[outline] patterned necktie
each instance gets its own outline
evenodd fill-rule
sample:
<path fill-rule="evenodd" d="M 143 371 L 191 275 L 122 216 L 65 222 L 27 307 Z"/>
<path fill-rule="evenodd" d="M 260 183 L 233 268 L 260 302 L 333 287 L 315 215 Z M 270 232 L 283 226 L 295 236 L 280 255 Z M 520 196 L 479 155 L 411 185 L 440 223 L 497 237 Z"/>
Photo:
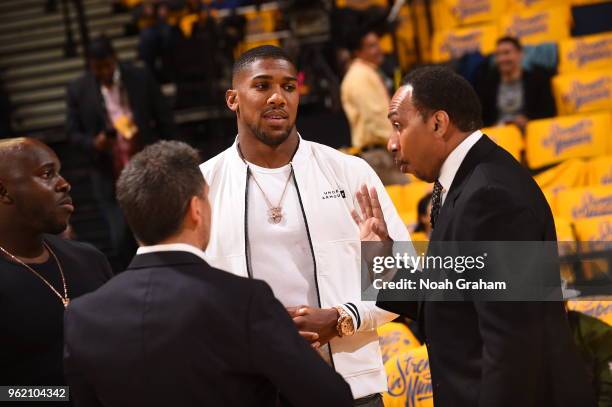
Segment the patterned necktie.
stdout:
<path fill-rule="evenodd" d="M 443 188 L 441 184 L 436 180 L 434 184 L 432 195 L 432 207 L 430 217 L 430 222 L 433 229 L 434 227 L 440 210 L 442 193 Z"/>

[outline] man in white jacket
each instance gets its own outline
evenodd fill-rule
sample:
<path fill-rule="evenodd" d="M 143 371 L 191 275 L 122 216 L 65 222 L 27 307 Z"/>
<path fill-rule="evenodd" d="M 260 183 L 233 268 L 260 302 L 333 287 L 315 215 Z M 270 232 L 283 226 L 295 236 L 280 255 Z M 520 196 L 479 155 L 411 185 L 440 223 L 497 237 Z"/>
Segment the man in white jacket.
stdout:
<path fill-rule="evenodd" d="M 374 302 L 361 301 L 360 228 L 352 217 L 359 200 L 370 196 L 359 192 L 368 185 L 377 190 L 380 207 L 386 220 L 390 238 L 395 241 L 408 241 L 409 236 L 381 182 L 372 169 L 360 158 L 343 154 L 331 148 L 301 139 L 295 126 L 299 99 L 296 68 L 285 53 L 278 47 L 265 46 L 246 51 L 234 65 L 232 88 L 226 92 L 226 104 L 237 115 L 238 137 L 230 148 L 200 166 L 210 188 L 209 197 L 214 208 L 210 242 L 205 254 L 210 265 L 238 275 L 265 280 L 292 316 L 298 330 L 319 349 L 320 353 L 350 384 L 356 406 L 382 406 L 381 392 L 386 391 L 386 379 L 378 344 L 377 327 L 397 317 L 377 307 Z"/>

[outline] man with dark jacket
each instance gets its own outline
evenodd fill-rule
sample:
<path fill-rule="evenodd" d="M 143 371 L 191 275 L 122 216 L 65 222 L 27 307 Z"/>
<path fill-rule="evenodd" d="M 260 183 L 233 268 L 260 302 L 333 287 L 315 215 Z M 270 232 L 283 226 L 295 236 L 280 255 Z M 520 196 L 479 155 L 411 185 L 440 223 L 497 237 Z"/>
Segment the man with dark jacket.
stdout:
<path fill-rule="evenodd" d="M 74 299 L 101 286 L 113 276 L 108 262 L 102 253 L 87 244 L 62 239 L 57 235 L 65 231 L 74 208 L 70 193 L 71 186 L 61 175 L 61 164 L 53 150 L 39 141 L 27 138 L 0 140 L 0 325 L 0 386 L 65 386 L 62 359 L 63 337 L 63 318 L 65 310 Z M 30 404 L 16 400 L 15 405 Z M 66 401 L 56 405 L 71 405 Z"/>
<path fill-rule="evenodd" d="M 431 215 L 432 230 L 428 256 L 434 247 L 443 248 L 443 242 L 459 242 L 463 245 L 497 241 L 507 250 L 509 241 L 526 241 L 537 248 L 556 241 L 555 227 L 550 209 L 540 189 L 526 170 L 510 155 L 481 132 L 480 107 L 477 95 L 466 80 L 448 69 L 431 67 L 413 71 L 391 101 L 388 114 L 395 131 L 388 144 L 403 172 L 408 172 L 427 182 L 434 182 Z M 379 307 L 417 319 L 425 335 L 432 377 L 434 402 L 437 407 L 535 406 L 539 405 L 573 407 L 594 406 L 595 400 L 587 369 L 574 344 L 561 298 L 557 301 L 523 301 L 505 302 L 491 296 L 476 298 L 472 291 L 461 301 L 378 302 Z M 379 238 L 388 240 L 379 211 L 370 211 L 366 221 L 378 225 Z M 523 271 L 519 253 L 505 264 L 513 275 Z M 558 291 L 560 291 L 560 279 L 557 268 Z M 450 254 L 438 251 L 434 255 Z"/>
<path fill-rule="evenodd" d="M 159 87 L 148 70 L 119 63 L 110 41 L 104 37 L 98 37 L 89 46 L 89 71 L 70 84 L 67 90 L 67 129 L 69 140 L 83 151 L 92 164 L 92 185 L 93 191 L 110 227 L 111 246 L 116 251 L 125 250 L 130 245 L 125 223 L 115 202 L 114 182 L 131 157 L 147 145 L 159 139 L 174 138 L 175 130 L 172 114 Z M 117 255 L 124 260 L 120 261 L 123 267 L 133 253 L 121 253 Z"/>
<path fill-rule="evenodd" d="M 118 180 L 118 200 L 134 233 L 142 245 L 126 272 L 120 274 L 99 290 L 71 304 L 65 319 L 65 369 L 72 396 L 79 407 L 98 406 L 183 406 L 274 406 L 280 395 L 293 406 L 352 406 L 352 397 L 349 387 L 300 336 L 288 314 L 265 282 L 238 277 L 211 267 L 203 259 L 210 235 L 211 208 L 208 199 L 208 188 L 198 168 L 199 156 L 191 147 L 177 141 L 163 141 L 146 148 L 129 163 Z M 317 334 L 312 334 L 307 339 L 317 341 Z"/>
<path fill-rule="evenodd" d="M 534 67 L 528 70 L 523 68 L 522 63 L 523 58 L 522 47 L 518 39 L 511 37 L 498 38 L 495 54 L 496 69 L 490 69 L 487 60 L 477 76 L 475 86 L 481 102 L 483 122 L 485 126 L 491 126 L 502 123 L 513 123 L 523 130 L 528 120 L 552 117 L 556 114 L 555 104 L 551 88 L 551 73 L 542 68 Z"/>

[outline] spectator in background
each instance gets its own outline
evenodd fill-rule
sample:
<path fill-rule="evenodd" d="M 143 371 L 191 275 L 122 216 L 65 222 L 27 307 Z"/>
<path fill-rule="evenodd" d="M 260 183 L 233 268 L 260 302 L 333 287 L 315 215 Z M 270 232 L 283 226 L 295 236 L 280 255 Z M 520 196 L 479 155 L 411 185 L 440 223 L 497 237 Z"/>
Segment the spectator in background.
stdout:
<path fill-rule="evenodd" d="M 380 69 L 384 56 L 378 36 L 375 32 L 364 30 L 351 38 L 348 44 L 353 60 L 341 84 L 341 100 L 351 128 L 352 146 L 361 150 L 361 156 L 375 171 L 385 185 L 407 183 L 407 178 L 397 168 L 390 153 L 386 149 L 386 144 L 393 130 L 392 126 L 386 118 L 389 101 L 389 95 L 384 83 Z"/>
<path fill-rule="evenodd" d="M 171 58 L 171 51 L 173 47 L 173 39 L 175 35 L 175 28 L 170 23 L 170 7 L 167 1 L 161 1 L 154 6 L 154 23 L 141 31 L 138 46 L 138 52 L 139 58 L 143 61 L 159 82 L 166 83 L 172 81 L 172 74 L 170 68 L 172 67 Z"/>
<path fill-rule="evenodd" d="M 133 254 L 130 247 L 131 238 L 115 199 L 114 182 L 131 157 L 147 145 L 161 138 L 171 138 L 176 134 L 172 114 L 158 85 L 148 70 L 120 63 L 109 39 L 102 36 L 92 41 L 89 50 L 89 71 L 69 84 L 67 92 L 67 129 L 69 140 L 89 155 L 92 166 L 92 183 L 95 195 L 107 219 L 111 234 L 111 244 L 118 258 L 118 266 L 125 266 Z"/>
<path fill-rule="evenodd" d="M 431 234 L 432 228 L 430 220 L 431 212 L 431 201 L 432 193 L 429 193 L 422 197 L 419 201 L 417 205 L 417 224 L 412 234 L 411 235 L 412 241 L 428 241 Z"/>
<path fill-rule="evenodd" d="M 480 98 L 483 110 L 483 120 L 485 127 L 499 124 L 514 123 L 523 131 L 528 120 L 544 118 L 555 116 L 556 110 L 551 88 L 551 73 L 542 68 L 534 68 L 528 71 L 522 67 L 523 56 L 521 43 L 516 38 L 507 36 L 498 39 L 495 54 L 495 61 L 496 69 L 490 69 L 486 61 L 477 76 L 475 87 Z"/>

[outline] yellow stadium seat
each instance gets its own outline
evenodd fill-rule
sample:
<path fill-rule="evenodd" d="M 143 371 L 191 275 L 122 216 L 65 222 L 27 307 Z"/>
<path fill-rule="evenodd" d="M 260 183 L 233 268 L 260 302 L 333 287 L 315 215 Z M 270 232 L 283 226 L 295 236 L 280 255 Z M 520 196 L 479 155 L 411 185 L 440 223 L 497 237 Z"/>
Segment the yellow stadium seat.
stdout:
<path fill-rule="evenodd" d="M 567 73 L 605 69 L 612 69 L 612 32 L 585 36 L 564 40 L 559 43 L 559 72 L 563 74 Z"/>
<path fill-rule="evenodd" d="M 570 219 L 575 222 L 581 219 L 585 219 L 603 216 L 612 215 L 612 185 L 607 186 L 600 186 L 577 188 L 563 191 L 558 194 L 556 203 L 558 216 Z"/>
<path fill-rule="evenodd" d="M 505 125 L 501 126 L 483 128 L 482 132 L 488 136 L 500 146 L 510 153 L 516 160 L 520 162 L 523 149 L 524 149 L 524 140 L 519 128 L 514 125 Z"/>
<path fill-rule="evenodd" d="M 557 216 L 558 214 L 556 202 L 556 198 L 557 192 L 552 188 L 542 188 L 542 191 L 549 205 L 554 216 Z"/>
<path fill-rule="evenodd" d="M 587 166 L 587 181 L 588 185 L 603 185 L 612 184 L 612 156 L 608 155 L 609 156 L 605 156 L 594 158 L 588 161 Z"/>
<path fill-rule="evenodd" d="M 530 168 L 536 168 L 574 158 L 586 158 L 610 154 L 610 133 L 611 117 L 608 112 L 594 113 L 530 121 L 527 125 L 526 132 L 526 154 L 527 162 Z"/>
<path fill-rule="evenodd" d="M 387 0 L 336 0 L 336 6 L 339 8 L 365 9 L 375 6 L 386 8 L 388 5 Z"/>
<path fill-rule="evenodd" d="M 409 214 L 417 211 L 417 204 L 420 199 L 432 190 L 432 184 L 419 181 L 418 182 L 414 182 L 404 185 L 392 185 L 386 186 L 386 189 L 397 210 L 400 214 L 403 213 Z"/>
<path fill-rule="evenodd" d="M 556 76 L 552 82 L 554 95 L 558 113 L 560 115 L 565 115 L 597 111 L 608 111 L 612 110 L 612 69 L 604 69 L 593 71 L 583 71 Z"/>
<path fill-rule="evenodd" d="M 609 325 L 612 325 L 612 298 L 608 299 L 602 300 L 593 300 L 589 301 L 585 300 L 572 300 L 568 301 L 568 308 L 572 310 L 578 311 L 591 316 L 599 319 L 605 322 Z"/>
<path fill-rule="evenodd" d="M 433 407 L 433 396 L 431 376 L 426 345 L 418 347 L 397 355 L 388 360 L 385 364 L 385 370 L 387 374 L 387 381 L 388 391 L 383 394 L 383 400 L 385 407 Z"/>
<path fill-rule="evenodd" d="M 520 38 L 522 45 L 535 45 L 543 43 L 551 42 L 555 43 L 570 37 L 571 18 L 571 14 L 569 5 L 565 5 L 561 5 L 540 10 L 526 10 L 513 13 L 508 13 L 502 16 L 499 22 L 500 35 L 508 35 Z"/>
<path fill-rule="evenodd" d="M 408 326 L 402 323 L 393 322 L 389 322 L 377 328 L 377 332 L 379 337 L 379 341 L 382 355 L 383 363 L 400 353 L 404 353 L 414 348 L 421 346 L 421 344 L 408 327 Z"/>
<path fill-rule="evenodd" d="M 554 167 L 540 173 L 534 177 L 540 188 L 549 190 L 554 194 L 567 189 L 588 186 L 588 170 L 589 166 L 586 161 L 579 159 L 569 159 Z"/>
<path fill-rule="evenodd" d="M 532 11 L 538 11 L 545 10 L 552 7 L 562 5 L 570 5 L 570 0 L 513 0 L 508 2 L 508 11 L 514 12 L 527 10 Z"/>
<path fill-rule="evenodd" d="M 506 11 L 506 2 L 498 0 L 480 0 L 478 6 L 475 7 L 474 2 L 462 0 L 431 0 L 431 7 L 435 31 L 451 28 L 482 23 L 491 23 L 497 21 L 502 14 Z"/>
<path fill-rule="evenodd" d="M 473 27 L 448 29 L 440 31 L 436 31 L 433 36 L 432 45 L 432 62 L 439 63 L 460 57 L 465 54 L 473 52 L 479 52 L 484 55 L 488 55 L 494 51 L 497 38 L 498 38 L 498 27 L 494 24 L 485 24 Z"/>
<path fill-rule="evenodd" d="M 574 225 L 577 237 L 580 242 L 580 248 L 583 253 L 598 251 L 612 250 L 612 215 L 607 215 L 581 219 L 575 221 Z M 607 260 L 598 258 L 592 259 L 584 259 L 581 261 L 583 274 L 587 280 L 607 275 L 609 267 Z"/>

